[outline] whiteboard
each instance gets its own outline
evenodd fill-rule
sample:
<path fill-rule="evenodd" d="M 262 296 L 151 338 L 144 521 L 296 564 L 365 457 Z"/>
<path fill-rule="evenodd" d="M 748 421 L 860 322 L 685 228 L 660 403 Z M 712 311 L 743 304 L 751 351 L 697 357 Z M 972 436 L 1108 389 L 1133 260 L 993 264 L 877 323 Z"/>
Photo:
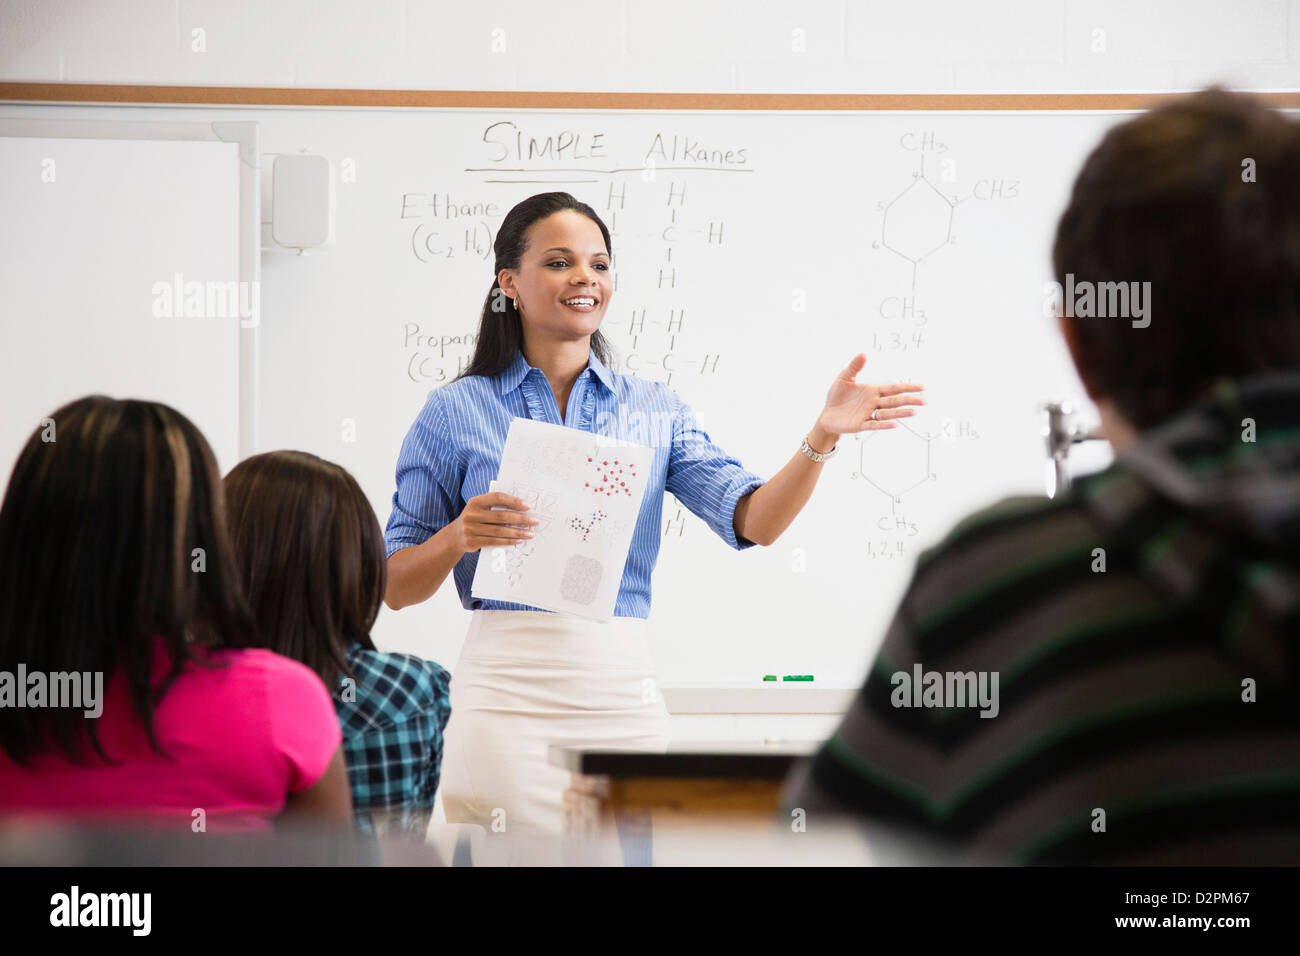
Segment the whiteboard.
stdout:
<path fill-rule="evenodd" d="M 241 379 L 241 338 L 256 325 L 256 283 L 248 281 L 248 244 L 257 242 L 256 203 L 241 199 L 245 143 L 220 140 L 207 125 L 204 139 L 191 138 L 191 128 L 155 123 L 131 130 L 107 123 L 0 122 L 0 286 L 3 290 L 4 349 L 0 356 L 0 400 L 7 413 L 0 422 L 0 467 L 7 478 L 20 450 L 39 420 L 70 400 L 94 393 L 169 403 L 197 423 L 214 448 L 219 467 L 230 468 L 251 446 L 241 448 L 241 412 L 256 381 L 253 368 Z"/>
<path fill-rule="evenodd" d="M 336 245 L 316 255 L 264 252 L 257 450 L 299 447 L 339 462 L 356 474 L 383 524 L 389 515 L 397 450 L 430 389 L 451 378 L 470 354 L 482 300 L 491 284 L 494 231 L 512 204 L 536 192 L 563 189 L 594 206 L 613 230 L 616 289 L 602 327 L 616 348 L 616 370 L 665 381 L 690 404 L 712 439 L 764 478 L 781 469 L 817 418 L 832 378 L 860 350 L 869 356 L 861 381 L 922 381 L 930 404 L 903 429 L 843 440 L 806 508 L 774 546 L 735 553 L 668 495 L 649 626 L 660 679 L 666 682 L 753 682 L 765 674 L 813 674 L 817 683 L 858 684 L 896 608 L 917 554 L 971 510 L 1013 493 L 1043 494 L 1047 470 L 1039 405 L 1067 398 L 1092 411 L 1043 305 L 1052 233 L 1082 159 L 1120 113 L 554 112 L 550 111 L 3 107 L 0 114 L 257 121 L 264 155 L 304 150 L 329 156 L 337 177 Z M 454 664 L 469 620 L 449 581 L 428 603 L 379 616 L 377 643 Z M 1091 449 L 1091 468 L 1106 464 L 1105 449 Z"/>

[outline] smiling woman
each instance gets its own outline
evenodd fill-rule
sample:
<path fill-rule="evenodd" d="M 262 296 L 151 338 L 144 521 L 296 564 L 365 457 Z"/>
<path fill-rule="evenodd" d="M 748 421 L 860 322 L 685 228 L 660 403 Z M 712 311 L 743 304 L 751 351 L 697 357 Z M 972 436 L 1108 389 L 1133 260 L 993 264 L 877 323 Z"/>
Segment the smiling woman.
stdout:
<path fill-rule="evenodd" d="M 395 609 L 427 600 L 452 573 L 462 604 L 474 613 L 451 686 L 452 715 L 445 734 L 443 800 L 448 822 L 477 822 L 492 834 L 505 831 L 514 862 L 559 862 L 568 773 L 547 764 L 548 745 L 591 745 L 661 751 L 669 741 L 669 720 L 655 677 L 646 635 L 651 575 L 657 561 L 664 494 L 670 492 L 736 551 L 775 541 L 804 506 L 839 433 L 886 429 L 922 402 L 912 385 L 878 387 L 854 382 L 865 358 L 856 356 L 834 381 L 818 421 L 783 470 L 767 482 L 713 443 L 684 402 L 663 383 L 612 372 L 612 351 L 599 329 L 613 294 L 611 234 L 592 208 L 565 192 L 533 195 L 509 211 L 495 238 L 495 279 L 484 302 L 475 354 L 464 374 L 432 392 L 401 448 L 386 543 L 390 564 L 386 602 Z M 481 548 L 517 545 L 533 536 L 540 519 L 520 497 L 490 489 L 513 418 L 526 418 L 651 446 L 654 454 L 611 620 L 603 622 L 470 595 Z"/>

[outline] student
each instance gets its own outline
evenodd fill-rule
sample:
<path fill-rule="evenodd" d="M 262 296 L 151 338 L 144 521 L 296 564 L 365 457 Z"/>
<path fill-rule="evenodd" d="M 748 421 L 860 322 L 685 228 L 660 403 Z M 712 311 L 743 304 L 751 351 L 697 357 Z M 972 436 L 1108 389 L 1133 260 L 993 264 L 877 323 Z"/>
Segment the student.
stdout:
<path fill-rule="evenodd" d="M 547 763 L 547 744 L 594 743 L 619 747 L 658 747 L 668 740 L 668 715 L 657 692 L 646 635 L 651 575 L 657 560 L 664 493 L 671 492 L 734 550 L 775 542 L 807 502 L 839 434 L 891 428 L 922 402 L 913 384 L 874 386 L 854 381 L 866 360 L 860 353 L 835 379 L 812 428 L 781 472 L 766 482 L 710 441 L 687 405 L 666 385 L 612 372 L 610 350 L 599 329 L 613 295 L 610 232 L 593 209 L 565 192 L 535 194 L 509 210 L 497 234 L 494 279 L 483 306 L 475 355 L 463 375 L 430 393 L 399 453 L 392 510 L 386 533 L 389 568 L 388 604 L 395 609 L 426 601 L 452 573 L 462 605 L 474 612 L 456 670 L 443 802 L 449 821 L 493 825 L 503 818 L 513 841 L 542 861 L 563 829 L 563 793 L 570 777 Z M 489 491 L 511 421 L 518 416 L 652 446 L 655 454 L 611 621 L 603 623 L 506 602 L 473 599 L 469 591 L 482 548 L 526 540 L 537 520 L 516 495 Z"/>
<path fill-rule="evenodd" d="M 1060 328 L 1117 456 L 1111 468 L 1082 479 L 1058 499 L 1007 499 L 961 522 L 938 547 L 924 553 L 867 681 L 837 731 L 789 783 L 784 810 L 804 809 L 810 830 L 822 816 L 846 812 L 944 840 L 972 859 L 1035 863 L 1207 864 L 1300 863 L 1300 725 L 1296 720 L 1300 584 L 1300 125 L 1254 99 L 1211 89 L 1161 106 L 1113 128 L 1085 162 L 1058 227 L 1053 255 L 1057 283 L 1077 292 L 1065 301 Z M 1103 282 L 1150 283 L 1145 316 L 1100 315 L 1086 300 Z M 962 707 L 954 676 L 964 673 L 986 692 Z"/>
<path fill-rule="evenodd" d="M 443 730 L 450 715 L 449 674 L 438 664 L 405 654 L 378 652 L 369 636 L 385 593 L 387 573 L 382 533 L 371 507 L 353 477 L 342 467 L 304 452 L 280 451 L 248 457 L 224 479 L 232 532 L 240 573 L 266 647 L 304 663 L 334 689 L 333 702 L 341 725 L 356 822 L 363 832 L 398 831 L 424 839 L 439 780 Z"/>
<path fill-rule="evenodd" d="M 348 828 L 351 809 L 338 727 L 325 687 L 307 667 L 265 650 L 243 649 L 255 627 L 232 563 L 220 478 L 209 445 L 189 419 L 164 404 L 90 396 L 64 406 L 30 436 L 15 465 L 0 510 L 0 751 L 0 814 L 109 819 L 159 819 L 198 830 L 270 830 L 274 819 Z"/>

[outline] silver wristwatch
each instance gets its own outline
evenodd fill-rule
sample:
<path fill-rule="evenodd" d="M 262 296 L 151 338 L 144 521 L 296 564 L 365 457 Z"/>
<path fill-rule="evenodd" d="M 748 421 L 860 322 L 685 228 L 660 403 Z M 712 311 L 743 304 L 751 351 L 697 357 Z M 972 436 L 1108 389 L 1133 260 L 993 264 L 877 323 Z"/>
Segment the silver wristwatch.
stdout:
<path fill-rule="evenodd" d="M 805 437 L 801 442 L 800 451 L 814 462 L 825 462 L 834 456 L 838 450 L 838 441 L 828 453 L 821 453 L 814 451 L 808 443 Z"/>

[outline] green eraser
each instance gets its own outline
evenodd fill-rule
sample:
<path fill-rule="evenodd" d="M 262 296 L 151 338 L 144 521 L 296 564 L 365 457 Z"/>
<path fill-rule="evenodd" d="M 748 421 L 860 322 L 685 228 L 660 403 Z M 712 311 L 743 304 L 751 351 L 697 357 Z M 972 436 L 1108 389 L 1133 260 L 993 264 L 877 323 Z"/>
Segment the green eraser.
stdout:
<path fill-rule="evenodd" d="M 777 681 L 777 676 L 768 674 L 763 677 L 763 681 Z"/>
<path fill-rule="evenodd" d="M 783 677 L 783 681 L 801 681 L 810 682 L 814 680 L 813 675 L 787 675 Z"/>

